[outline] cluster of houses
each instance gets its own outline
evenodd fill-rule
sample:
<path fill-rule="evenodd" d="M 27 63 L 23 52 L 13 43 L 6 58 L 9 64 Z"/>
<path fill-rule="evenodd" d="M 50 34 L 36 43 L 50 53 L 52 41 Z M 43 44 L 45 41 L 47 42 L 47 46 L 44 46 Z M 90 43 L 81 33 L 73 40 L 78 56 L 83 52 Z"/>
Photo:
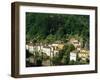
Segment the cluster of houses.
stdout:
<path fill-rule="evenodd" d="M 83 49 L 82 49 L 81 45 L 82 47 L 81 43 L 82 42 L 80 42 L 74 38 L 72 38 L 71 40 L 70 38 L 70 43 L 73 44 L 76 49 L 74 51 L 70 52 L 70 62 L 72 60 L 76 61 L 77 57 L 80 58 L 82 59 L 80 60 L 84 60 L 89 59 L 89 50 Z"/>
<path fill-rule="evenodd" d="M 55 55 L 59 52 L 59 50 L 63 49 L 64 45 L 62 44 L 57 44 L 57 43 L 46 45 L 38 44 L 40 45 L 33 45 L 33 43 L 31 42 L 27 44 L 26 45 L 26 49 L 29 50 L 30 53 L 34 53 L 35 51 L 42 52 L 47 54 L 47 56 L 53 57 Z"/>
<path fill-rule="evenodd" d="M 42 44 L 34 45 L 33 44 L 31 41 L 30 43 L 26 44 L 26 48 L 29 52 L 33 54 L 35 50 L 36 51 L 41 52 L 48 54 L 46 55 L 51 57 L 55 56 L 58 52 L 59 54 L 59 50 L 62 50 L 64 46 L 64 43 L 56 43 L 45 45 Z M 86 58 L 89 58 L 89 51 L 81 48 L 81 43 L 77 40 L 75 38 L 71 38 L 69 41 L 70 43 L 74 45 L 75 49 L 74 51 L 70 52 L 70 62 L 72 60 L 76 61 L 77 57 L 77 56 L 81 58 L 82 60 L 86 60 Z"/>

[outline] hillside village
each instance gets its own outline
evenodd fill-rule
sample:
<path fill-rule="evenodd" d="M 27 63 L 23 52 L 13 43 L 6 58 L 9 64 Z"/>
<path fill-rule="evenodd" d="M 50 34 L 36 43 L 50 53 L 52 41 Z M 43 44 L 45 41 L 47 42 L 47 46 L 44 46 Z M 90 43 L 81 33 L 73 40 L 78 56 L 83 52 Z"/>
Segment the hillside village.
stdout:
<path fill-rule="evenodd" d="M 36 13 L 26 12 L 26 46 L 26 67 L 43 66 L 49 66 L 66 65 L 76 65 L 89 64 L 89 44 L 90 46 L 89 41 L 90 36 L 89 31 L 89 15 L 84 15 L 66 14 L 42 13 Z"/>
<path fill-rule="evenodd" d="M 59 55 L 59 51 L 62 50 L 63 50 L 64 46 L 68 44 L 72 44 L 75 48 L 75 50 L 72 50 L 69 55 L 69 59 L 71 63 L 69 64 L 74 64 L 75 61 L 76 63 L 78 58 L 80 62 L 83 62 L 82 64 L 86 64 L 84 62 L 86 62 L 88 60 L 87 64 L 88 62 L 89 64 L 89 50 L 87 50 L 83 48 L 82 47 L 81 42 L 80 42 L 76 39 L 75 38 L 71 38 L 67 43 L 67 44 L 60 41 L 56 41 L 55 43 L 49 44 L 45 44 L 39 43 L 33 44 L 33 42 L 31 42 L 31 41 L 26 44 L 26 50 L 30 51 L 28 52 L 30 53 L 32 53 L 30 54 L 34 56 L 35 52 L 37 52 L 42 55 L 42 53 L 46 53 L 44 54 L 50 58 L 46 60 L 43 61 L 45 62 L 42 62 L 42 65 L 46 66 L 53 65 L 51 60 L 55 55 L 56 57 L 58 53 Z M 36 63 L 34 61 L 34 57 L 31 56 L 26 59 L 27 61 L 28 62 L 32 64 Z"/>

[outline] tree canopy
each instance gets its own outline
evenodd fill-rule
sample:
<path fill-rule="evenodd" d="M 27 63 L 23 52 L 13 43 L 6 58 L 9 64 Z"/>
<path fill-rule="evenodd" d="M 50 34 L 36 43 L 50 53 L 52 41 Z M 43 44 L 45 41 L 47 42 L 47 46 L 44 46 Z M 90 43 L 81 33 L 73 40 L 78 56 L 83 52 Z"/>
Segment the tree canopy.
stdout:
<path fill-rule="evenodd" d="M 36 13 L 26 12 L 26 39 L 27 41 L 32 40 L 38 42 L 48 42 L 46 43 L 50 42 L 48 43 L 52 42 L 51 43 L 58 40 L 63 40 L 63 41 L 67 39 L 71 36 L 73 37 L 73 36 L 77 35 L 79 40 L 83 42 L 84 43 L 89 43 L 89 15 L 80 15 L 64 14 L 53 14 L 49 13 L 51 14 L 47 13 Z"/>

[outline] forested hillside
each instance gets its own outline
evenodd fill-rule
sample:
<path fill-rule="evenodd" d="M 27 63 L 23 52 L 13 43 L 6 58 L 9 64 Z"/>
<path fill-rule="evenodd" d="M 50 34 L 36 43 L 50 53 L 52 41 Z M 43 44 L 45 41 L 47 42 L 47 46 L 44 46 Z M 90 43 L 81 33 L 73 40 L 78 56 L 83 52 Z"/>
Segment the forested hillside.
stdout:
<path fill-rule="evenodd" d="M 47 13 L 49 14 L 45 13 L 31 13 L 27 12 L 26 15 L 26 41 L 30 41 L 31 40 L 35 43 L 40 43 L 38 42 L 47 43 L 52 43 L 59 40 L 64 42 L 65 41 L 71 37 L 75 37 L 76 38 L 82 43 L 83 43 L 83 48 L 85 45 L 86 44 L 90 45 L 89 44 L 89 16 L 87 15 L 77 15 L 61 14 L 51 14 Z"/>

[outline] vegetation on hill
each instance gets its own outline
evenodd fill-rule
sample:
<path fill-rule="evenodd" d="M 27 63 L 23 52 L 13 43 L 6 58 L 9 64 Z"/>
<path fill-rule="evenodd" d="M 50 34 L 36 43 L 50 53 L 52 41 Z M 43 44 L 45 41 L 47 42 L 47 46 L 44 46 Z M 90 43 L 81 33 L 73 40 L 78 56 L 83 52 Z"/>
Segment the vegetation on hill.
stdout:
<path fill-rule="evenodd" d="M 84 61 L 80 58 L 79 58 L 77 54 L 76 61 L 72 60 L 70 62 L 70 52 L 77 50 L 75 46 L 72 44 L 70 44 L 70 39 L 74 38 L 80 42 L 81 44 L 81 48 L 85 49 L 89 49 L 89 15 L 85 15 L 65 14 L 58 14 L 40 13 L 36 13 L 26 12 L 26 42 L 32 41 L 34 44 L 37 43 L 50 44 L 58 42 L 60 43 L 60 42 L 64 44 L 64 45 L 63 49 L 59 50 L 59 52 L 55 55 L 53 57 L 47 56 L 47 54 L 42 52 L 42 53 L 38 51 L 34 52 L 33 50 L 34 55 L 30 54 L 27 50 L 26 53 L 26 59 L 27 57 L 26 65 L 27 67 L 34 66 L 57 65 L 65 65 L 82 64 L 87 64 L 89 63 L 89 59 L 87 59 Z M 30 56 L 32 57 L 33 63 L 27 60 L 31 57 Z"/>
<path fill-rule="evenodd" d="M 89 43 L 89 15 L 77 15 L 61 14 L 57 14 L 41 13 L 34 13 L 26 12 L 26 41 L 30 41 L 30 40 L 34 42 L 35 43 L 40 43 L 38 42 L 47 43 L 52 43 L 58 40 L 65 42 L 66 42 L 66 40 L 72 37 L 74 37 L 78 39 L 83 45 L 84 48 L 87 43 L 87 46 L 90 46 L 88 45 Z"/>

